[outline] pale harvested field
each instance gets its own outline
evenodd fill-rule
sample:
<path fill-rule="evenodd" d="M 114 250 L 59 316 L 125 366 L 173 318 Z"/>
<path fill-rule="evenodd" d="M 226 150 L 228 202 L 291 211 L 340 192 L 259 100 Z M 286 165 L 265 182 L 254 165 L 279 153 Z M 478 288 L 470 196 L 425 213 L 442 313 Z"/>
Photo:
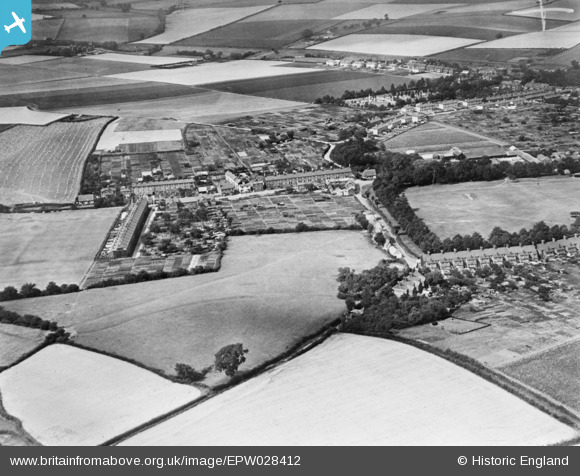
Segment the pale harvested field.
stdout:
<path fill-rule="evenodd" d="M 30 55 L 21 55 L 12 57 L 0 58 L 0 64 L 4 65 L 23 65 L 41 62 L 60 58 L 56 56 Z"/>
<path fill-rule="evenodd" d="M 549 30 L 544 32 L 535 32 L 512 36 L 471 46 L 468 48 L 507 49 L 561 48 L 566 49 L 571 48 L 580 43 L 580 36 L 577 31 L 569 31 L 563 30 L 555 31 Z"/>
<path fill-rule="evenodd" d="M 403 5 L 391 4 L 376 4 L 334 17 L 333 19 L 338 20 L 374 19 L 376 18 L 383 19 L 385 14 L 389 14 L 389 19 L 393 20 L 426 13 L 434 12 L 456 6 L 456 4 L 441 3 L 441 4 L 434 3 L 432 4 L 407 4 Z"/>
<path fill-rule="evenodd" d="M 132 63 L 148 65 L 162 65 L 179 63 L 192 60 L 192 58 L 182 57 L 175 57 L 153 56 L 137 55 L 113 53 L 106 53 L 98 55 L 92 55 L 85 57 L 88 59 L 104 61 L 110 61 L 126 63 Z"/>
<path fill-rule="evenodd" d="M 197 66 L 180 68 L 175 70 L 158 70 L 128 73 L 110 76 L 119 79 L 149 81 L 192 86 L 221 82 L 270 77 L 310 73 L 317 70 L 313 68 L 283 67 L 278 66 L 288 66 L 289 62 L 274 61 L 240 60 L 223 63 L 210 63 Z"/>
<path fill-rule="evenodd" d="M 545 6 L 545 10 L 546 18 L 550 20 L 569 21 L 580 20 L 580 2 L 577 0 L 557 0 L 557 1 L 550 3 Z M 508 13 L 508 15 L 521 16 L 535 18 L 540 18 L 540 12 L 537 5 L 533 7 L 515 11 Z M 574 10 L 571 12 L 567 10 Z"/>
<path fill-rule="evenodd" d="M 0 110 L 0 124 L 18 124 L 43 126 L 62 119 L 66 117 L 66 115 L 46 112 L 35 111 L 25 107 L 2 107 Z"/>
<path fill-rule="evenodd" d="M 36 283 L 39 288 L 43 288 L 51 281 L 70 284 L 78 284 L 89 267 L 119 212 L 118 208 L 66 211 L 47 214 L 0 214 L 0 288 L 10 285 L 18 287 L 27 282 Z"/>
<path fill-rule="evenodd" d="M 577 432 L 493 384 L 443 359 L 404 344 L 375 338 L 343 334 L 337 334 L 305 354 L 221 394 L 179 415 L 126 440 L 123 445 L 211 446 L 216 445 L 392 445 L 413 446 L 436 445 L 469 445 L 484 446 L 507 445 L 541 445 L 558 442 L 575 436 Z"/>
<path fill-rule="evenodd" d="M 54 320 L 79 332 L 76 341 L 84 345 L 134 359 L 150 367 L 173 373 L 176 362 L 185 362 L 199 369 L 213 363 L 215 353 L 226 344 L 241 342 L 249 349 L 246 362 L 240 368 L 245 371 L 276 357 L 339 316 L 344 309 L 344 302 L 336 297 L 338 268 L 346 266 L 360 270 L 374 267 L 384 254 L 370 245 L 362 232 L 330 231 L 278 235 L 232 237 L 222 260 L 222 268 L 216 273 L 87 291 L 75 294 L 5 303 L 7 308 L 37 314 L 44 318 Z"/>
<path fill-rule="evenodd" d="M 0 374 L 0 384 L 5 410 L 20 420 L 25 430 L 42 444 L 50 446 L 83 445 L 98 445 L 136 426 L 198 398 L 202 394 L 197 388 L 173 383 L 137 366 L 106 356 L 64 345 L 57 344 L 48 347 L 14 367 Z"/>
<path fill-rule="evenodd" d="M 241 20 L 241 19 L 260 12 L 269 7 L 267 6 L 253 6 L 255 7 L 237 8 L 215 8 L 184 10 L 178 10 L 167 16 L 166 23 L 166 29 L 164 33 L 135 43 L 158 44 L 169 44 L 213 29 L 221 26 Z"/>
<path fill-rule="evenodd" d="M 440 238 L 452 237 L 456 234 L 471 234 L 476 231 L 487 237 L 496 225 L 510 232 L 519 231 L 522 227 L 530 228 L 534 223 L 543 220 L 550 226 L 563 224 L 570 225 L 570 211 L 578 209 L 578 198 L 580 191 L 580 180 L 567 177 L 551 177 L 540 179 L 522 179 L 517 182 L 507 182 L 501 181 L 468 183 L 451 185 L 436 185 L 424 187 L 414 187 L 406 190 L 406 195 L 412 207 L 418 209 L 417 213 Z"/>
<path fill-rule="evenodd" d="M 478 43 L 479 40 L 463 38 L 456 38 L 440 36 L 434 37 L 422 35 L 388 34 L 352 34 L 309 47 L 308 49 L 313 49 L 325 51 L 341 51 L 354 53 L 401 56 L 426 56 Z"/>
<path fill-rule="evenodd" d="M 181 141 L 182 137 L 180 128 L 177 121 L 175 129 L 143 130 L 129 130 L 117 131 L 117 127 L 120 122 L 120 118 L 109 124 L 101 136 L 95 150 L 114 151 L 120 144 L 156 143 L 170 141 Z"/>
<path fill-rule="evenodd" d="M 279 5 L 249 18 L 243 22 L 254 21 L 265 21 L 269 22 L 274 21 L 299 20 L 327 20 L 339 15 L 363 8 L 368 5 L 362 1 L 358 3 L 341 1 L 341 2 L 326 1 L 313 2 L 309 4 L 293 4 L 297 2 Z"/>
<path fill-rule="evenodd" d="M 11 365 L 23 356 L 32 351 L 44 342 L 47 332 L 41 330 L 13 325 L 0 323 L 0 368 Z"/>
<path fill-rule="evenodd" d="M 209 91 L 204 93 L 174 98 L 114 104 L 100 106 L 57 109 L 61 112 L 101 115 L 117 115 L 134 117 L 169 118 L 179 121 L 192 122 L 217 122 L 251 114 L 257 114 L 294 109 L 304 107 L 306 103 L 268 98 L 256 97 L 230 93 Z"/>

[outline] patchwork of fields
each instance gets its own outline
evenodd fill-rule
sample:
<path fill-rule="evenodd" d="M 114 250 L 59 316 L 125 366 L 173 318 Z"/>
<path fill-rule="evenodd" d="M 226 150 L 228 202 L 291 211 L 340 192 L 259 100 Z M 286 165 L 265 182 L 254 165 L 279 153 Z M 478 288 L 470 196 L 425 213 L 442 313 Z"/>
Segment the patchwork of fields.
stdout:
<path fill-rule="evenodd" d="M 308 352 L 189 410 L 129 438 L 121 445 L 236 445 L 241 441 L 250 445 L 455 445 L 459 442 L 465 445 L 541 445 L 558 442 L 576 436 L 576 431 L 489 382 L 450 362 L 401 343 L 369 337 L 337 334 Z"/>
<path fill-rule="evenodd" d="M 119 212 L 119 208 L 106 208 L 97 210 L 81 210 L 44 214 L 31 213 L 23 214 L 0 214 L 0 279 L 0 290 L 9 285 L 19 287 L 27 282 L 36 283 L 42 290 L 51 280 L 59 284 L 79 284 L 88 269 Z"/>
<path fill-rule="evenodd" d="M 239 368 L 243 372 L 276 357 L 339 316 L 345 304 L 336 297 L 336 278 L 339 267 L 350 267 L 359 271 L 375 266 L 384 255 L 369 243 L 364 234 L 352 231 L 328 231 L 285 235 L 247 236 L 230 238 L 219 272 L 160 281 L 85 291 L 81 293 L 8 302 L 4 307 L 24 313 L 34 313 L 77 331 L 76 341 L 86 346 L 135 360 L 150 367 L 172 374 L 176 363 L 183 362 L 200 369 L 213 363 L 215 352 L 225 345 L 241 341 L 249 350 L 246 363 Z M 215 375 L 215 384 L 224 381 Z"/>
<path fill-rule="evenodd" d="M 476 231 L 487 238 L 494 226 L 498 226 L 510 232 L 515 232 L 524 227 L 529 228 L 535 223 L 542 220 L 551 225 L 570 225 L 570 212 L 578 208 L 577 198 L 580 187 L 580 181 L 567 177 L 553 177 L 555 178 L 521 179 L 516 182 L 502 181 L 484 182 L 448 185 L 435 185 L 424 187 L 407 188 L 406 195 L 412 207 L 417 209 L 418 216 L 422 218 L 432 231 L 442 239 L 447 237 L 451 238 L 457 234 L 471 234 Z"/>
<path fill-rule="evenodd" d="M 41 202 L 73 203 L 78 193 L 85 161 L 94 147 L 100 133 L 111 118 L 86 119 L 75 122 L 57 122 L 44 127 L 22 125 L 16 126 L 0 134 L 0 203 L 7 205 L 18 203 Z"/>
<path fill-rule="evenodd" d="M 3 404 L 8 413 L 21 420 L 24 428 L 40 443 L 51 446 L 82 445 L 98 445 L 140 424 L 199 398 L 201 392 L 194 387 L 172 383 L 144 369 L 110 357 L 64 345 L 57 344 L 48 347 L 14 367 L 0 373 L 0 388 L 2 392 Z"/>

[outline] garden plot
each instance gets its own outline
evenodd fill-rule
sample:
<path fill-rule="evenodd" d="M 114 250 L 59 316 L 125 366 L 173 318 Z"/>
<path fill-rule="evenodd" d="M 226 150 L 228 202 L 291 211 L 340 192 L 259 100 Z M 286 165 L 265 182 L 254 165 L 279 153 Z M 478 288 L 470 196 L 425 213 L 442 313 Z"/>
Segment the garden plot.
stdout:
<path fill-rule="evenodd" d="M 309 47 L 308 49 L 328 51 L 341 51 L 354 53 L 397 56 L 427 56 L 478 43 L 479 40 L 464 38 L 456 38 L 441 36 L 435 37 L 424 35 L 382 34 L 352 34 Z"/>
<path fill-rule="evenodd" d="M 200 397 L 201 393 L 197 388 L 173 383 L 137 366 L 99 354 L 64 345 L 57 344 L 48 347 L 14 367 L 0 374 L 0 387 L 6 411 L 22 421 L 24 429 L 43 445 L 62 446 L 98 445 L 124 432 Z"/>
<path fill-rule="evenodd" d="M 249 199 L 234 200 L 222 202 L 222 208 L 232 220 L 232 228 L 242 230 L 246 232 L 253 232 L 270 228 L 277 230 L 295 230 L 297 223 L 303 223 L 311 227 L 326 228 L 330 229 L 339 226 L 344 228 L 356 225 L 354 215 L 365 209 L 354 197 L 332 197 L 327 200 L 323 200 L 317 195 L 304 196 L 300 195 L 278 195 L 273 197 L 267 196 Z"/>
<path fill-rule="evenodd" d="M 0 110 L 0 124 L 17 124 L 26 125 L 45 126 L 51 123 L 64 119 L 67 115 L 45 112 L 35 111 L 25 107 L 2 107 Z"/>
<path fill-rule="evenodd" d="M 80 210 L 46 214 L 31 213 L 17 214 L 0 214 L 0 290 L 11 284 L 18 288 L 27 282 L 36 283 L 39 288 L 44 288 L 51 280 L 59 284 L 79 284 L 88 269 L 119 212 L 119 208 L 104 208 L 95 210 Z"/>
<path fill-rule="evenodd" d="M 96 146 L 96 150 L 101 151 L 114 151 L 120 148 L 121 145 L 132 144 L 146 144 L 153 143 L 157 144 L 156 150 L 160 150 L 164 147 L 159 148 L 157 143 L 168 142 L 177 142 L 181 143 L 182 137 L 180 128 L 182 124 L 174 122 L 176 128 L 172 129 L 146 130 L 144 129 L 138 130 L 127 130 L 124 128 L 118 132 L 117 127 L 120 123 L 122 119 L 118 119 L 107 127 Z M 172 122 L 167 121 L 169 125 Z M 173 149 L 174 145 L 170 148 Z"/>
<path fill-rule="evenodd" d="M 114 78 L 132 80 L 149 81 L 192 86 L 247 79 L 303 74 L 310 73 L 317 70 L 313 68 L 285 67 L 290 63 L 279 61 L 264 61 L 240 60 L 223 63 L 210 63 L 197 66 L 180 68 L 176 70 L 161 70 L 137 72 L 110 76 Z"/>
<path fill-rule="evenodd" d="M 16 126 L 0 134 L 0 202 L 6 205 L 18 203 L 39 202 L 73 203 L 79 191 L 85 161 L 92 151 L 101 131 L 111 118 L 99 118 L 90 120 L 74 122 L 58 122 L 42 127 L 23 125 Z"/>
<path fill-rule="evenodd" d="M 477 49 L 481 48 L 490 49 L 555 49 L 561 48 L 566 50 L 580 44 L 580 36 L 578 31 L 559 30 L 548 30 L 544 32 L 535 32 L 512 36 L 471 46 L 467 49 Z"/>
<path fill-rule="evenodd" d="M 378 18 L 382 20 L 387 13 L 390 20 L 398 19 L 416 15 L 434 12 L 456 6 L 456 4 L 440 4 L 434 3 L 432 4 L 407 4 L 403 5 L 391 4 L 376 4 L 334 17 L 335 20 L 362 20 Z"/>
<path fill-rule="evenodd" d="M 260 12 L 270 6 L 254 6 L 256 7 L 236 8 L 215 8 L 184 10 L 178 10 L 170 14 L 166 20 L 166 28 L 165 32 L 150 38 L 138 42 L 136 43 L 157 44 L 169 44 L 213 29 L 221 26 L 241 20 L 241 19 Z"/>
<path fill-rule="evenodd" d="M 308 352 L 199 405 L 125 440 L 122 445 L 210 446 L 215 445 L 411 445 L 467 445 L 484 446 L 507 445 L 544 445 L 572 438 L 577 435 L 576 430 L 558 421 L 495 385 L 450 362 L 405 344 L 370 337 L 337 334 Z"/>
<path fill-rule="evenodd" d="M 42 330 L 7 324 L 0 323 L 0 369 L 11 365 L 24 356 L 38 347 L 44 342 L 47 332 Z"/>

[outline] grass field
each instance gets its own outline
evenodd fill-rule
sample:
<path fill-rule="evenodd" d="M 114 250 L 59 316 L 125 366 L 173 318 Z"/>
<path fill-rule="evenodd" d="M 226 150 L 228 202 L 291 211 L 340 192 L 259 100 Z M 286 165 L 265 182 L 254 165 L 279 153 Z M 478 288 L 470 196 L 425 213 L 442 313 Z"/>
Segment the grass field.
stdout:
<path fill-rule="evenodd" d="M 308 49 L 327 51 L 341 51 L 355 53 L 397 56 L 426 56 L 477 43 L 479 40 L 474 39 L 446 37 L 441 36 L 436 38 L 426 35 L 374 34 L 370 35 L 362 34 L 352 34 L 309 47 Z"/>
<path fill-rule="evenodd" d="M 0 64 L 0 84 L 3 88 L 5 86 L 3 85 L 39 83 L 49 81 L 58 81 L 67 79 L 78 78 L 84 76 L 84 74 L 63 72 L 56 70 L 39 69 L 33 65 L 32 66 L 24 65 L 20 65 Z"/>
<path fill-rule="evenodd" d="M 202 394 L 194 387 L 172 383 L 144 369 L 110 357 L 64 345 L 57 344 L 48 347 L 16 366 L 0 374 L 0 386 L 6 411 L 21 420 L 25 429 L 42 444 L 50 446 L 72 445 L 79 446 L 100 444 L 138 425 L 196 399 Z"/>
<path fill-rule="evenodd" d="M 224 345 L 241 341 L 249 350 L 246 363 L 240 368 L 243 372 L 277 356 L 340 315 L 345 304 L 336 297 L 338 267 L 347 266 L 359 270 L 371 268 L 383 257 L 381 252 L 369 244 L 364 234 L 357 232 L 329 231 L 295 234 L 289 240 L 287 235 L 247 236 L 230 238 L 220 272 L 146 283 L 86 291 L 77 294 L 5 303 L 7 308 L 37 314 L 46 319 L 53 319 L 77 332 L 76 341 L 84 345 L 134 359 L 150 367 L 173 373 L 176 363 L 183 362 L 200 369 L 213 363 L 215 353 Z"/>
<path fill-rule="evenodd" d="M 53 40 L 57 38 L 64 24 L 65 19 L 54 18 L 50 19 L 37 20 L 32 22 L 32 28 L 31 32 L 33 40 L 44 40 L 49 38 Z"/>
<path fill-rule="evenodd" d="M 401 76 L 368 73 L 362 72 L 325 70 L 291 77 L 278 77 L 219 83 L 208 86 L 212 89 L 243 94 L 247 94 L 286 100 L 312 102 L 316 99 L 328 95 L 339 97 L 347 90 L 358 90 L 370 88 L 377 90 L 384 86 L 388 90 L 393 83 L 396 87 L 406 82 L 408 78 Z"/>
<path fill-rule="evenodd" d="M 122 445 L 235 445 L 242 441 L 249 445 L 409 445 L 413 446 L 430 445 L 543 445 L 574 437 L 576 431 L 485 380 L 458 366 L 418 349 L 396 342 L 361 336 L 338 334 L 308 352 L 187 411 L 126 440 Z"/>
<path fill-rule="evenodd" d="M 0 368 L 10 366 L 22 357 L 35 349 L 43 343 L 47 332 L 41 330 L 13 325 L 0 323 Z"/>
<path fill-rule="evenodd" d="M 259 6 L 255 7 L 248 7 L 224 9 L 218 8 L 183 10 L 178 10 L 167 16 L 166 23 L 166 27 L 165 32 L 147 39 L 143 40 L 137 43 L 158 44 L 170 44 L 188 37 L 205 32 L 236 21 L 263 11 L 266 7 Z"/>
<path fill-rule="evenodd" d="M 48 214 L 0 214 L 0 247 L 3 251 L 0 257 L 0 288 L 10 285 L 18 287 L 27 282 L 36 283 L 39 288 L 44 288 L 49 281 L 79 284 L 84 274 L 88 269 L 119 212 L 118 207 L 108 209 L 67 211 Z"/>
<path fill-rule="evenodd" d="M 60 112 L 74 112 L 99 115 L 113 115 L 156 118 L 162 117 L 187 122 L 218 122 L 246 115 L 276 111 L 283 111 L 303 107 L 304 103 L 267 98 L 247 96 L 216 91 L 208 91 L 198 94 L 172 98 L 108 104 L 83 107 L 77 107 L 54 109 Z"/>
<path fill-rule="evenodd" d="M 91 152 L 101 131 L 111 118 L 100 118 L 77 122 L 57 122 L 41 128 L 34 126 L 20 125 L 3 132 L 0 136 L 0 203 L 7 204 L 38 202 L 74 202 L 79 190 L 85 160 Z"/>
<path fill-rule="evenodd" d="M 538 354 L 500 369 L 509 375 L 547 394 L 571 407 L 580 412 L 580 379 L 577 378 L 580 371 L 580 342 L 578 340 Z"/>
<path fill-rule="evenodd" d="M 509 182 L 499 181 L 470 183 L 451 185 L 436 185 L 424 187 L 414 187 L 406 190 L 406 195 L 412 207 L 418 209 L 417 213 L 440 238 L 452 237 L 456 234 L 471 234 L 476 231 L 487 237 L 495 225 L 513 233 L 542 220 L 551 226 L 555 225 L 570 224 L 570 211 L 578 209 L 577 199 L 580 188 L 580 181 L 567 177 L 556 177 L 539 179 L 522 179 L 517 182 Z"/>
<path fill-rule="evenodd" d="M 159 21 L 156 16 L 152 16 L 128 14 L 123 14 L 119 12 L 110 12 L 109 17 L 96 17 L 92 14 L 87 16 L 87 18 L 66 18 L 63 25 L 59 30 L 57 40 L 62 41 L 90 41 L 99 42 L 114 41 L 119 43 L 123 43 L 140 40 L 144 37 L 150 36 L 158 26 Z M 51 22 L 54 20 L 42 20 L 42 22 Z"/>
<path fill-rule="evenodd" d="M 183 39 L 173 44 L 187 46 L 197 46 L 201 49 L 205 47 L 278 48 L 297 41 L 302 38 L 302 33 L 306 28 L 311 29 L 314 33 L 327 30 L 340 22 L 321 19 L 296 19 L 256 21 L 256 17 L 252 16 L 247 21 L 237 22 L 194 36 Z"/>
<path fill-rule="evenodd" d="M 419 126 L 401 134 L 391 139 L 384 142 L 386 148 L 390 150 L 405 151 L 403 150 L 431 147 L 435 150 L 448 151 L 451 147 L 456 146 L 460 147 L 462 143 L 482 142 L 486 140 L 479 136 L 456 130 L 447 129 L 444 127 L 433 128 L 433 124 L 427 124 L 424 126 Z"/>

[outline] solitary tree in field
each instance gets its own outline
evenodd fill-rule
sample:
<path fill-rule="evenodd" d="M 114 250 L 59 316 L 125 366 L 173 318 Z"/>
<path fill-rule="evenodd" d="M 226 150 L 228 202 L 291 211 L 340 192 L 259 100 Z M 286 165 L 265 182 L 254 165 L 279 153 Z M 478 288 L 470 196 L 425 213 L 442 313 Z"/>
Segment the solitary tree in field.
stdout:
<path fill-rule="evenodd" d="M 313 32 L 311 29 L 304 29 L 301 34 L 304 39 L 308 39 L 312 37 L 314 33 Z"/>
<path fill-rule="evenodd" d="M 244 348 L 242 343 L 235 343 L 237 344 L 232 344 L 222 347 L 215 355 L 215 365 L 214 363 L 215 370 L 219 372 L 224 371 L 227 376 L 232 377 L 235 375 L 240 365 L 246 361 L 245 353 L 246 355 L 249 350 Z"/>

